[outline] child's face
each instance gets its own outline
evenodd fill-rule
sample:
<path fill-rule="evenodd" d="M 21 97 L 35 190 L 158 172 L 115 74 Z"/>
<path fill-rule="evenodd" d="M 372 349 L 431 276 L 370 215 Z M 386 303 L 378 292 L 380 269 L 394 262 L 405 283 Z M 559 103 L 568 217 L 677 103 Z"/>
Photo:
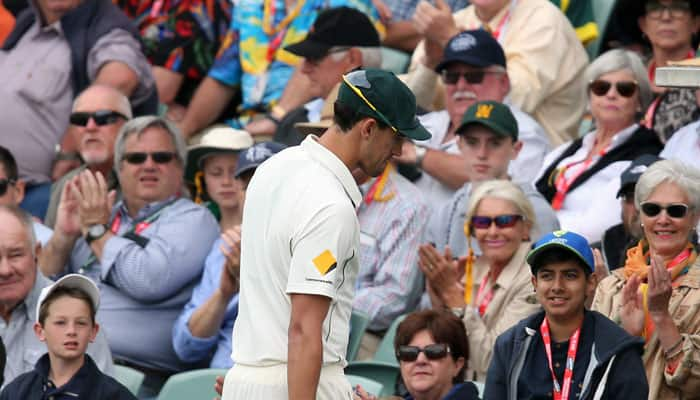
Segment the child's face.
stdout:
<path fill-rule="evenodd" d="M 587 276 L 580 264 L 574 260 L 565 262 L 553 263 L 540 267 L 532 280 L 538 300 L 544 309 L 548 317 L 563 320 L 574 318 L 582 313 L 585 306 L 585 300 L 588 295 L 592 295 L 595 285 L 595 279 L 592 274 Z"/>
<path fill-rule="evenodd" d="M 46 343 L 49 353 L 64 360 L 70 360 L 82 357 L 89 343 L 93 342 L 98 331 L 98 325 L 92 322 L 89 305 L 83 300 L 67 296 L 63 296 L 56 299 L 50 304 L 47 316 L 42 327 L 38 322 L 35 326 L 35 331 L 39 339 Z"/>
<path fill-rule="evenodd" d="M 205 160 L 203 169 L 207 192 L 211 199 L 215 202 L 222 208 L 234 208 L 239 207 L 240 195 L 240 185 L 236 182 L 234 177 L 237 164 L 237 155 L 233 154 L 220 154 L 210 156 Z"/>

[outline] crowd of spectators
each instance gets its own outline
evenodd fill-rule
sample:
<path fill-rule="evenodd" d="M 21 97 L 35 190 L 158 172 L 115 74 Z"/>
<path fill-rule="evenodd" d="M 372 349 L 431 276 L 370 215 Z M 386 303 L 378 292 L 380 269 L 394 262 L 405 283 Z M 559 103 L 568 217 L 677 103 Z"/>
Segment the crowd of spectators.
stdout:
<path fill-rule="evenodd" d="M 401 150 L 376 178 L 352 171 L 363 201 L 355 205 L 360 228 L 359 264 L 352 308 L 369 319 L 358 358 L 371 359 L 391 323 L 405 315 L 394 342 L 407 399 L 478 399 L 471 381 L 486 383 L 486 398 L 522 398 L 551 394 L 566 377 L 585 398 L 612 398 L 630 388 L 652 400 L 697 397 L 700 385 L 700 317 L 696 316 L 700 263 L 697 257 L 700 210 L 700 90 L 656 86 L 656 69 L 696 56 L 700 34 L 700 0 L 616 0 L 608 26 L 597 26 L 592 0 L 0 0 L 0 264 L 0 385 L 7 385 L 31 371 L 53 380 L 53 357 L 45 339 L 45 315 L 39 320 L 40 294 L 63 276 L 82 276 L 94 283 L 99 301 L 90 303 L 93 333 L 79 360 L 111 386 L 115 363 L 137 369 L 147 376 L 139 397 L 152 398 L 171 374 L 198 368 L 231 368 L 232 331 L 238 314 L 241 269 L 256 269 L 240 263 L 246 190 L 258 165 L 332 126 L 337 95 L 347 73 L 372 67 L 404 71 L 399 76 L 416 97 L 418 118 L 432 136 L 427 140 L 404 139 Z M 584 359 L 565 371 L 568 344 L 580 335 Z M 553 361 L 542 322 L 550 322 L 558 367 L 526 367 Z M 440 376 L 426 382 L 413 375 L 427 368 Z M 598 55 L 589 51 L 596 39 L 604 43 Z M 405 65 L 391 65 L 399 53 Z M 373 398 L 360 388 L 358 399 Z M 552 250 L 568 240 L 576 245 Z M 621 372 L 620 358 L 631 367 Z"/>

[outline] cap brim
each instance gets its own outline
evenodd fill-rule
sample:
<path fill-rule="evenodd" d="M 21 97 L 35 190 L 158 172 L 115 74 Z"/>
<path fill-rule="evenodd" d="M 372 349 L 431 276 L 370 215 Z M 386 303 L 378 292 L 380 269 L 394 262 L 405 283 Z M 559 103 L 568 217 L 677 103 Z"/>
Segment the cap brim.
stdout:
<path fill-rule="evenodd" d="M 85 292 L 90 298 L 94 306 L 96 312 L 99 307 L 100 301 L 100 295 L 99 290 L 93 282 L 87 277 L 77 274 L 69 274 L 58 280 L 50 286 L 43 289 L 40 294 L 36 309 L 36 320 L 39 321 L 39 312 L 41 305 L 48 296 L 55 290 L 61 287 L 72 288 L 76 288 Z"/>
<path fill-rule="evenodd" d="M 487 67 L 491 65 L 486 61 L 477 57 L 467 56 L 460 57 L 453 57 L 445 59 L 440 62 L 434 70 L 439 73 L 446 68 L 450 64 L 456 62 L 463 63 L 471 66 L 480 67 Z"/>
<path fill-rule="evenodd" d="M 295 43 L 285 47 L 284 49 L 289 52 L 298 56 L 310 59 L 317 59 L 321 58 L 326 55 L 332 46 L 310 40 L 308 38 L 300 42 Z"/>
<path fill-rule="evenodd" d="M 556 242 L 550 242 L 545 244 L 544 244 L 535 249 L 531 250 L 527 257 L 526 261 L 530 265 L 531 271 L 534 275 L 536 271 L 536 267 L 535 266 L 537 259 L 543 251 L 553 248 L 561 248 L 569 251 L 574 254 L 577 258 L 583 262 L 583 264 L 589 266 L 589 272 L 593 272 L 594 266 L 589 264 L 589 262 L 581 255 L 579 251 L 572 247 L 568 245 L 562 243 Z"/>
<path fill-rule="evenodd" d="M 398 128 L 400 134 L 414 140 L 427 140 L 432 137 L 431 133 L 423 126 L 417 118 L 414 118 L 414 123 L 412 127 L 404 128 Z"/>
<path fill-rule="evenodd" d="M 312 135 L 321 136 L 332 124 L 332 120 L 322 120 L 318 122 L 299 122 L 294 124 L 294 126 L 300 134 L 305 136 Z"/>

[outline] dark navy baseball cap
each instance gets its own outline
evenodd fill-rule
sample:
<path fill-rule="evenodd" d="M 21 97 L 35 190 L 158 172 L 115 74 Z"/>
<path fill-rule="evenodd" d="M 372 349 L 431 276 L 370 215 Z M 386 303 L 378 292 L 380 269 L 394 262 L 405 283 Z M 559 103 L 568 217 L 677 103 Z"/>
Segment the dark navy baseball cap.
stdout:
<path fill-rule="evenodd" d="M 501 46 L 495 38 L 489 33 L 481 28 L 477 30 L 472 30 L 464 31 L 451 38 L 446 46 L 443 54 L 443 58 L 436 68 L 436 72 L 440 73 L 443 70 L 450 64 L 456 62 L 462 63 L 477 67 L 485 67 L 496 65 L 506 68 L 506 59 L 505 54 Z"/>
<path fill-rule="evenodd" d="M 288 146 L 277 142 L 260 142 L 242 151 L 239 156 L 235 174 L 236 179 L 244 173 L 254 169 L 261 165 L 265 161 Z"/>
<path fill-rule="evenodd" d="M 617 198 L 621 197 L 624 192 L 629 188 L 634 186 L 637 182 L 642 174 L 655 162 L 661 160 L 658 156 L 651 154 L 644 154 L 632 161 L 628 168 L 623 171 L 620 177 L 620 188 L 617 194 Z"/>

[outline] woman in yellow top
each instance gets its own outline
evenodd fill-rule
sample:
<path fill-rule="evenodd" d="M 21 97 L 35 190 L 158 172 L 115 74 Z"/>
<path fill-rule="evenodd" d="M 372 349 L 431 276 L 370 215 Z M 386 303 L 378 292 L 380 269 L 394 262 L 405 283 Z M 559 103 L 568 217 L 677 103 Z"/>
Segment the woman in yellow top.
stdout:
<path fill-rule="evenodd" d="M 646 342 L 643 360 L 649 384 L 649 399 L 669 399 L 696 398 L 700 393 L 700 328 L 700 265 L 691 238 L 700 215 L 700 171 L 672 160 L 663 160 L 654 164 L 641 175 L 635 190 L 635 204 L 639 210 L 644 236 L 637 246 L 628 251 L 624 268 L 616 270 L 598 285 L 592 307 L 618 323 L 630 334 L 643 337 Z"/>
<path fill-rule="evenodd" d="M 530 279 L 531 275 L 526 259 L 530 247 L 531 231 L 536 222 L 532 205 L 518 186 L 507 180 L 492 180 L 478 184 L 473 191 L 468 204 L 465 227 L 471 255 L 459 261 L 445 262 L 452 258 L 448 248 L 446 252 L 447 258 L 434 256 L 438 253 L 429 245 L 420 246 L 421 260 L 419 264 L 426 277 L 427 289 L 430 295 L 433 308 L 448 308 L 463 320 L 469 341 L 468 379 L 484 381 L 491 358 L 493 346 L 498 335 L 519 321 L 540 309 L 533 291 Z M 476 239 L 482 253 L 475 261 L 471 249 L 471 239 Z"/>

